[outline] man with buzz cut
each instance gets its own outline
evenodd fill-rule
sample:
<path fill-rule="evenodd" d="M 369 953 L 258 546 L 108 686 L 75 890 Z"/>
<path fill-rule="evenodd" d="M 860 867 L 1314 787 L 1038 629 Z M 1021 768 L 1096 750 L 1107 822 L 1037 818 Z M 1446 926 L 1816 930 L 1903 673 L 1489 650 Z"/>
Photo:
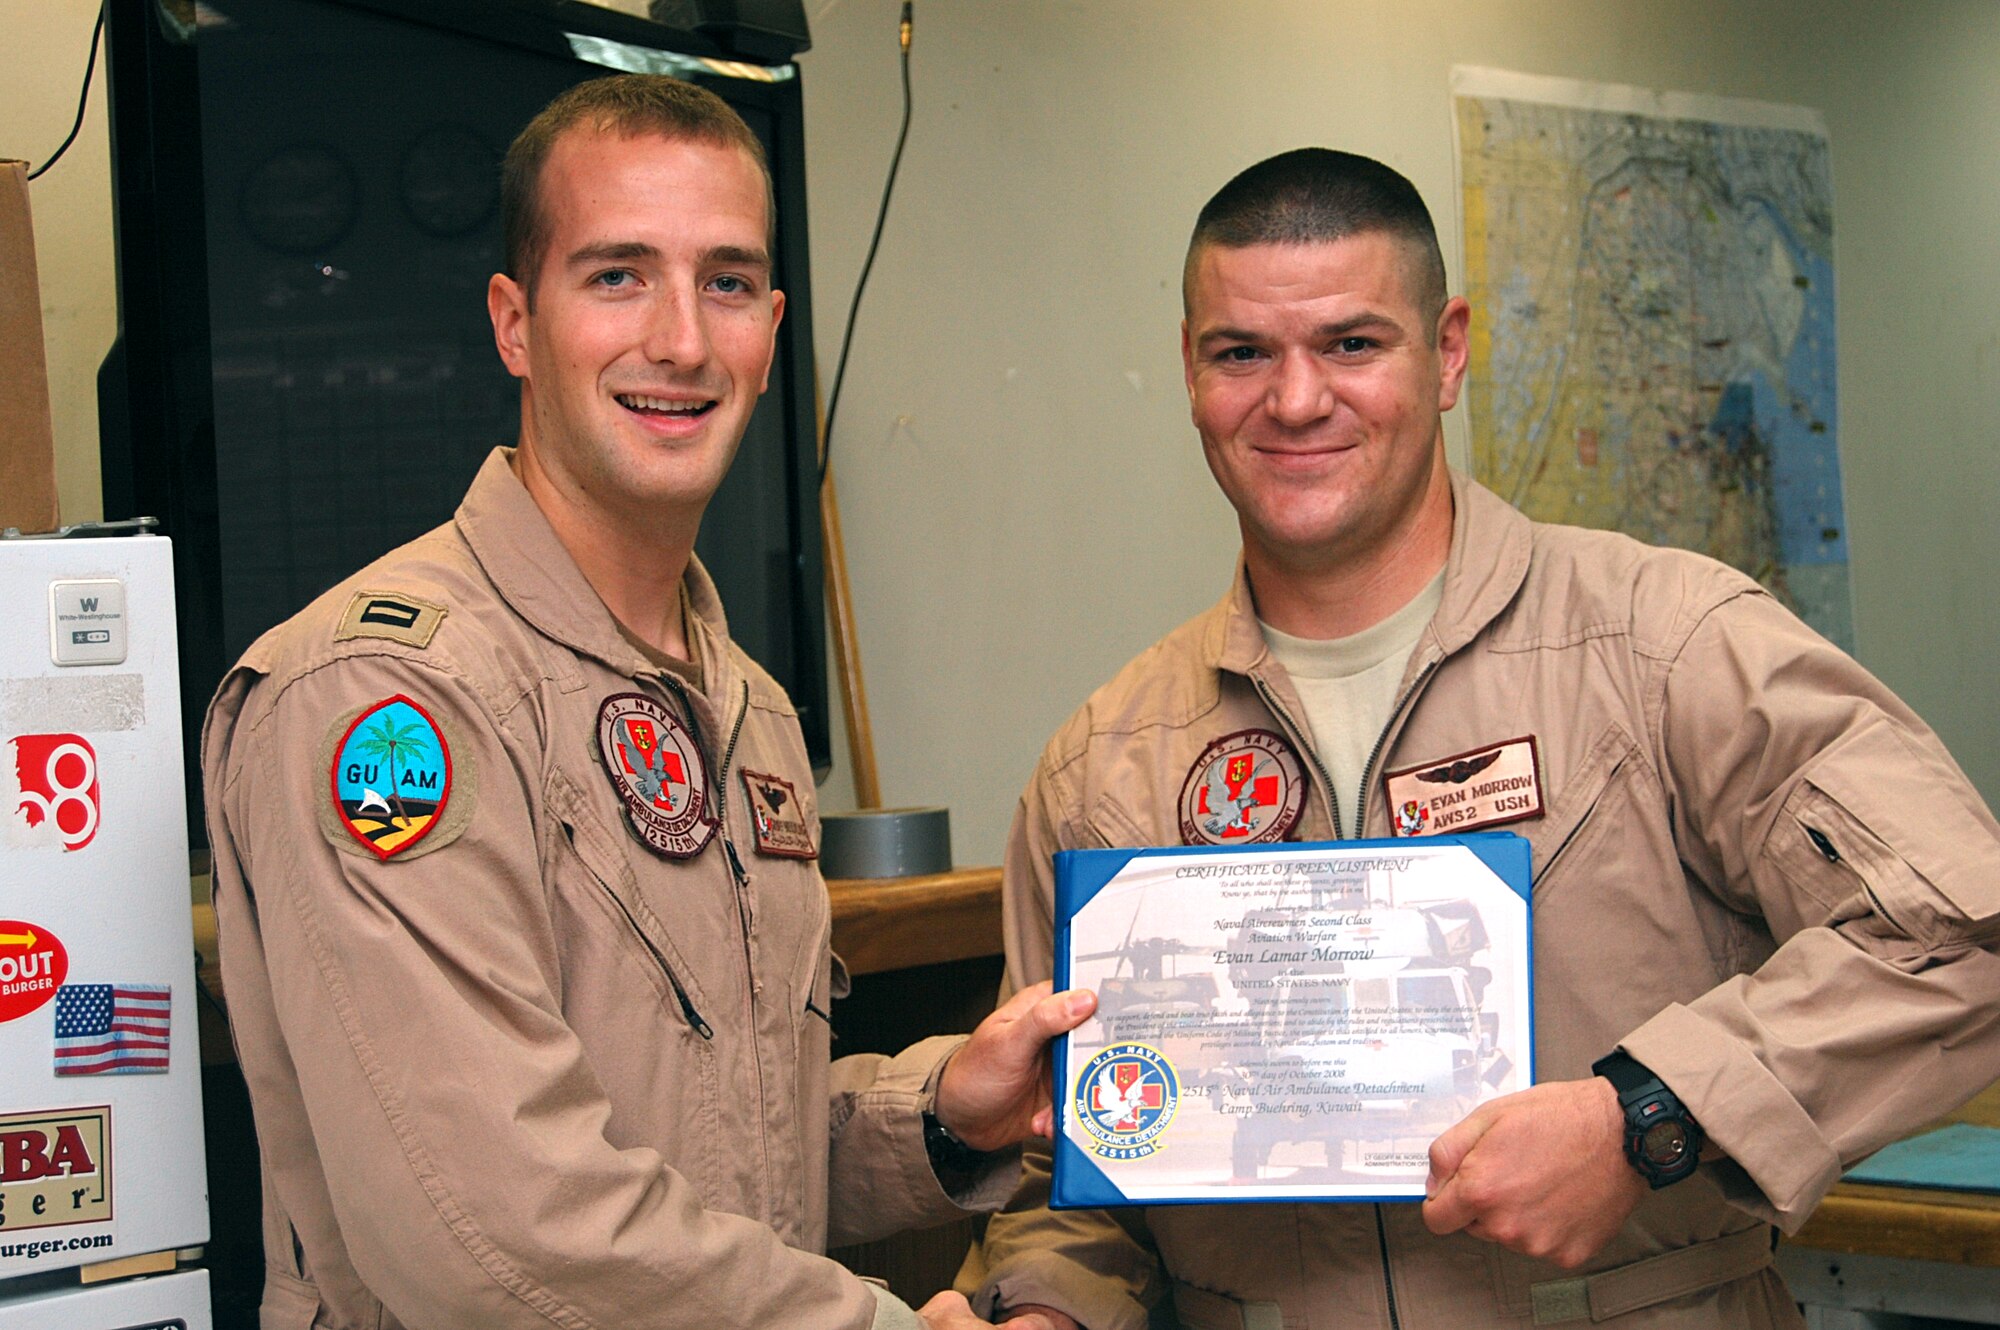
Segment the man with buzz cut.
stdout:
<path fill-rule="evenodd" d="M 715 95 L 665 77 L 627 76 L 581 84 L 545 109 L 509 150 L 501 184 L 508 271 L 491 279 L 488 304 L 500 357 L 522 384 L 519 445 L 490 455 L 451 522 L 382 558 L 258 641 L 222 683 L 205 727 L 204 768 L 225 990 L 258 1130 L 265 1190 L 265 1330 L 752 1330 L 963 1330 L 980 1325 L 958 1294 L 942 1293 L 918 1312 L 822 1256 L 824 1249 L 993 1207 L 1014 1187 L 1016 1142 L 1047 1127 L 1045 1041 L 1089 1014 L 1091 999 L 1029 986 L 970 1036 L 829 1063 L 829 1007 L 846 982 L 830 944 L 811 765 L 782 689 L 733 644 L 712 582 L 691 549 L 766 381 L 785 299 L 772 285 L 770 184 L 758 140 Z"/>
<path fill-rule="evenodd" d="M 1203 208 L 1185 260 L 1182 348 L 1194 425 L 1243 536 L 1239 575 L 1220 604 L 1156 643 L 1092 696 L 1049 742 L 1022 800 L 1005 858 L 1008 983 L 1019 990 L 1051 973 L 1053 854 L 1061 849 L 1204 843 L 1209 820 L 1186 816 L 1212 768 L 1251 737 L 1273 760 L 1280 787 L 1245 811 L 1251 838 L 1267 841 L 1426 835 L 1424 775 L 1495 767 L 1526 774 L 1527 810 L 1470 792 L 1465 831 L 1504 824 L 1532 843 L 1536 1069 L 1541 1084 L 1486 1102 L 1434 1141 L 1423 1203 L 1251 1204 L 1050 1212 L 1047 1151 L 1030 1150 L 1029 1180 L 969 1260 L 960 1282 L 981 1310 L 1040 1309 L 1060 1326 L 1141 1330 L 1157 1303 L 1193 1330 L 1456 1330 L 1601 1321 L 1632 1327 L 1799 1326 L 1802 1320 L 1771 1265 L 1775 1229 L 1796 1230 L 1845 1166 L 1968 1098 L 2000 1073 L 2000 828 L 1935 736 L 1889 691 L 1743 575 L 1705 558 L 1604 533 L 1535 523 L 1446 465 L 1441 424 L 1465 375 L 1469 306 L 1450 297 L 1430 215 L 1412 185 L 1380 162 L 1308 148 L 1251 166 Z M 1649 1154 L 1626 1145 L 1644 1103 L 1683 1148 Z"/>

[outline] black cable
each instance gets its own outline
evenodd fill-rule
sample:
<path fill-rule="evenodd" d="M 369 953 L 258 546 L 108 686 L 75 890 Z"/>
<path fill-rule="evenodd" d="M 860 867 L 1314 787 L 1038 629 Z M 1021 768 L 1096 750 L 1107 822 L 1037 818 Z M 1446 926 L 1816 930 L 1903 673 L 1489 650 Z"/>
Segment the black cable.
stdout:
<path fill-rule="evenodd" d="M 900 56 L 903 103 L 902 121 L 871 240 L 851 303 L 823 426 L 819 479 L 823 487 L 830 461 L 833 428 L 857 315 L 880 242 L 911 122 L 912 105 L 910 75 L 910 54 L 913 25 L 913 0 L 904 0 L 899 27 Z"/>
<path fill-rule="evenodd" d="M 102 0 L 93 31 L 88 60 L 80 94 L 75 121 L 68 135 L 51 156 L 39 167 L 26 176 L 27 181 L 33 181 L 56 163 L 76 138 L 82 125 L 87 107 L 90 84 L 97 58 L 97 54 L 105 22 L 106 10 L 109 0 Z"/>

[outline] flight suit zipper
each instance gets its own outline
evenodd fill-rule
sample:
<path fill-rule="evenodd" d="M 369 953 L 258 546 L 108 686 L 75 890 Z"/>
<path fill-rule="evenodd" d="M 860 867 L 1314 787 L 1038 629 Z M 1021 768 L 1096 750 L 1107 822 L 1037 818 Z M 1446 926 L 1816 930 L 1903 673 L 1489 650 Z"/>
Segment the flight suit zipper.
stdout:
<path fill-rule="evenodd" d="M 1268 708 L 1286 728 L 1294 741 L 1309 756 L 1326 792 L 1335 840 L 1347 839 L 1339 814 L 1340 804 L 1332 779 L 1313 745 L 1305 741 L 1303 732 L 1261 678 L 1251 674 L 1251 682 Z M 1427 663 L 1393 708 L 1364 765 L 1361 786 L 1357 793 L 1356 831 L 1364 833 L 1368 791 L 1372 783 L 1374 769 L 1398 720 L 1441 663 L 1441 658 Z M 1374 1207 L 1389 1322 L 1392 1330 L 1401 1330 L 1382 1203 L 1375 1202 Z"/>
<path fill-rule="evenodd" d="M 702 1016 L 664 954 L 640 925 L 625 902 L 614 891 L 600 883 L 606 894 L 614 903 L 632 931 L 655 961 L 670 987 L 690 1027 L 706 1041 L 713 1041 L 714 1029 Z M 565 824 L 564 831 L 575 850 L 575 832 Z"/>

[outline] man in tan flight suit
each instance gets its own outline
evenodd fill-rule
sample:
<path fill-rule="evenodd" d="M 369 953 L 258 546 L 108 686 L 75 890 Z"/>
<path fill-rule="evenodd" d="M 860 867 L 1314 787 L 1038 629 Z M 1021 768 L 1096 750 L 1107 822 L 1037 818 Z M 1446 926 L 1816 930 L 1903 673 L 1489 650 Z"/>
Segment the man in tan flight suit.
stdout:
<path fill-rule="evenodd" d="M 500 355 L 523 387 L 520 446 L 490 456 L 452 521 L 370 566 L 255 643 L 220 688 L 205 730 L 204 763 L 226 992 L 257 1122 L 265 1179 L 266 1330 L 793 1327 L 840 1330 L 981 1326 L 955 1293 L 915 1311 L 817 1253 L 999 1203 L 1014 1187 L 1016 1142 L 1047 1126 L 1045 1040 L 1088 1014 L 1090 997 L 1026 990 L 970 1036 L 829 1064 L 828 1009 L 846 981 L 830 950 L 812 773 L 790 702 L 732 642 L 711 580 L 691 553 L 698 526 L 766 382 L 784 297 L 772 288 L 770 187 L 759 144 L 715 96 L 669 79 L 634 76 L 586 83 L 551 104 L 509 151 L 503 186 L 509 272 L 491 279 L 489 306 Z"/>
<path fill-rule="evenodd" d="M 982 1309 L 1043 1308 L 1060 1326 L 1140 1330 L 1157 1304 L 1193 1330 L 1455 1330 L 1603 1321 L 1635 1327 L 1797 1326 L 1800 1316 L 1770 1264 L 1775 1232 L 1799 1227 L 1843 1167 L 1971 1096 L 2000 1074 L 2000 828 L 1932 732 L 1888 690 L 1741 575 L 1708 559 L 1599 532 L 1536 524 L 1445 464 L 1440 414 L 1454 405 L 1467 361 L 1468 304 L 1448 294 L 1429 212 L 1406 179 L 1366 157 L 1307 148 L 1262 162 L 1231 181 L 1202 211 L 1186 257 L 1183 353 L 1192 412 L 1213 475 L 1238 514 L 1244 550 L 1235 584 L 1218 606 L 1165 637 L 1091 697 L 1049 743 L 1023 798 L 1005 860 L 1008 980 L 1017 989 L 1051 974 L 1053 852 L 1074 848 L 1424 835 L 1504 826 L 1532 843 L 1537 1086 L 1488 1101 L 1434 1142 L 1423 1204 L 1243 1204 L 1097 1212 L 1047 1210 L 1047 1152 L 1031 1149 L 1028 1180 L 959 1281 Z M 1252 753 L 1272 771 L 1226 825 L 1200 802 Z"/>

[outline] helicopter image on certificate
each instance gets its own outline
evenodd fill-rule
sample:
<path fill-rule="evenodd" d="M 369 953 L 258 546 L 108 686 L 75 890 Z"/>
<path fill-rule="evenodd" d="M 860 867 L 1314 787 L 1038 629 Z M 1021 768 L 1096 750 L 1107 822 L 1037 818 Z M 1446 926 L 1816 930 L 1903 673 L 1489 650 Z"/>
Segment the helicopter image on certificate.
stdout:
<path fill-rule="evenodd" d="M 1283 846 L 1289 855 L 1244 856 L 1242 878 L 1173 876 L 1225 867 L 1198 859 L 1135 861 L 1072 919 L 1068 932 L 1070 981 L 1097 990 L 1098 1014 L 1072 1035 L 1068 1062 L 1092 1075 L 1074 1086 L 1071 1104 L 1078 1123 L 1147 1122 L 1144 1155 L 1124 1154 L 1128 1142 L 1107 1127 L 1085 1141 L 1094 1158 L 1118 1166 L 1121 1181 L 1144 1158 L 1147 1177 L 1174 1186 L 1220 1186 L 1251 1195 L 1382 1195 L 1386 1187 L 1421 1186 L 1430 1142 L 1481 1101 L 1527 1083 L 1520 1050 L 1527 1033 L 1525 979 L 1505 957 L 1525 954 L 1526 902 L 1504 886 L 1490 893 L 1425 854 L 1384 855 L 1345 842 L 1332 846 Z M 1165 1107 L 1171 1089 L 1171 1121 L 1137 1112 L 1138 1107 Z"/>

